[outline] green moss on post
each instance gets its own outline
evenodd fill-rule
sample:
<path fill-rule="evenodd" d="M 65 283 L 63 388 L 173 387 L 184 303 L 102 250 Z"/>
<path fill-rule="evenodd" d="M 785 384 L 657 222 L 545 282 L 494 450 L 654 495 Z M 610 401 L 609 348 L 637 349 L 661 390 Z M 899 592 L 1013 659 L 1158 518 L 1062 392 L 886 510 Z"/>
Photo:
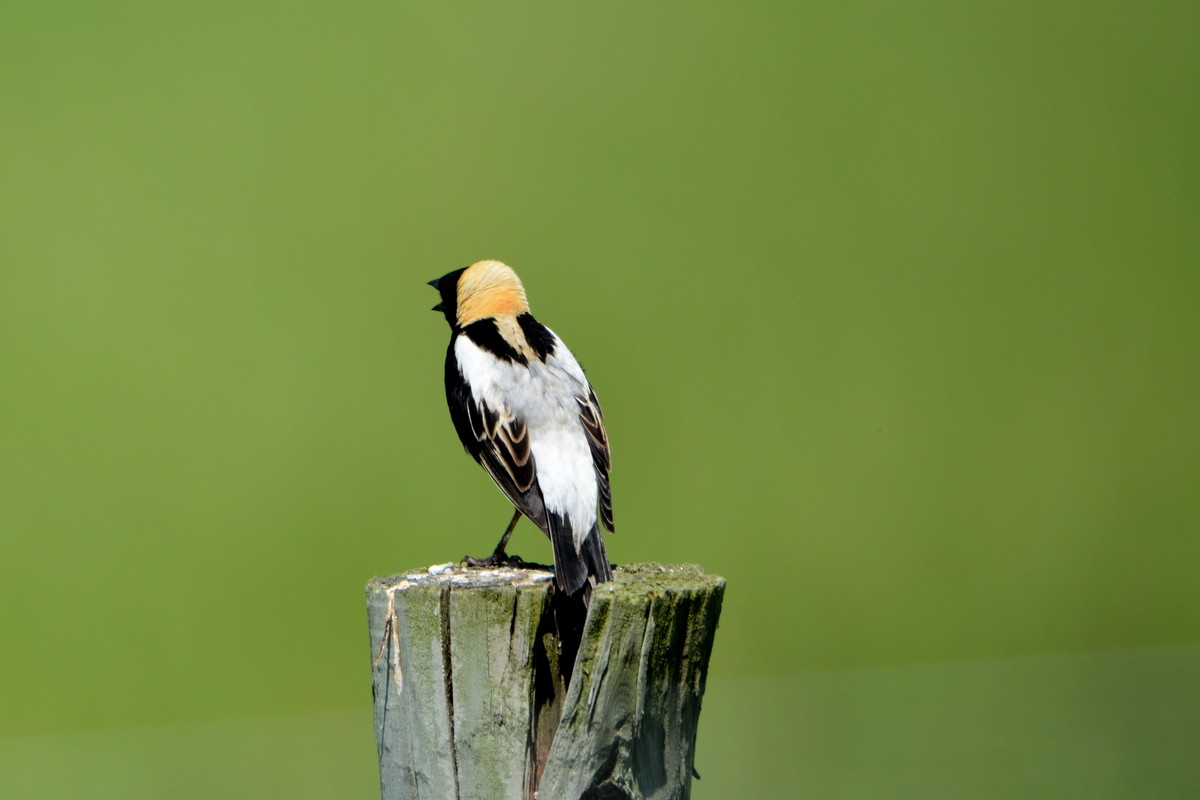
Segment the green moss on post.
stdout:
<path fill-rule="evenodd" d="M 564 642 L 570 654 L 571 611 L 554 592 L 551 574 L 540 570 L 472 569 L 446 565 L 370 581 L 367 588 L 372 651 L 376 732 L 384 800 L 410 798 L 454 800 L 512 798 L 567 800 L 586 797 L 672 799 L 689 797 L 698 715 L 725 582 L 691 565 L 636 564 L 617 569 L 613 580 L 594 589 L 577 657 L 571 666 L 561 658 Z"/>

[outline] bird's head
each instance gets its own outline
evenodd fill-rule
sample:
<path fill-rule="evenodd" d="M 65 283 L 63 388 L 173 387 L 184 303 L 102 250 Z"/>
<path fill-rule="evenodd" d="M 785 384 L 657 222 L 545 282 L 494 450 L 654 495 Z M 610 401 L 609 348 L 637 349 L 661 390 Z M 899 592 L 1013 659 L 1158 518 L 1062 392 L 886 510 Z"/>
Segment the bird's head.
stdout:
<path fill-rule="evenodd" d="M 443 312 L 449 325 L 454 329 L 459 329 L 479 320 L 494 317 L 515 316 L 530 311 L 524 288 L 515 272 L 503 262 L 492 260 L 483 260 L 428 282 L 441 294 L 441 301 L 431 310 Z"/>

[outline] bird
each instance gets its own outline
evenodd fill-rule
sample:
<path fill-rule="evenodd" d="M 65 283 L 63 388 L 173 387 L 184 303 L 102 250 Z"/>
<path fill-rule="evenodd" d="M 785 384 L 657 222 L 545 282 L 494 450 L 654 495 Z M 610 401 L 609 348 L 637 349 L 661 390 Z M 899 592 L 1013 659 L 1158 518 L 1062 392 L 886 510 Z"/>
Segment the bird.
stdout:
<path fill-rule="evenodd" d="M 585 373 L 565 343 L 551 330 L 532 316 L 524 287 L 512 268 L 498 260 L 481 260 L 428 282 L 439 292 L 441 300 L 432 310 L 442 312 L 452 332 L 445 359 L 445 391 L 451 419 L 464 449 L 479 463 L 514 506 L 514 514 L 491 556 L 465 559 L 471 566 L 523 563 L 506 553 L 508 539 L 523 514 L 547 535 L 553 545 L 556 586 L 570 596 L 581 594 L 586 604 L 595 585 L 613 579 L 600 528 L 614 532 L 610 478 L 611 454 L 601 408 Z"/>

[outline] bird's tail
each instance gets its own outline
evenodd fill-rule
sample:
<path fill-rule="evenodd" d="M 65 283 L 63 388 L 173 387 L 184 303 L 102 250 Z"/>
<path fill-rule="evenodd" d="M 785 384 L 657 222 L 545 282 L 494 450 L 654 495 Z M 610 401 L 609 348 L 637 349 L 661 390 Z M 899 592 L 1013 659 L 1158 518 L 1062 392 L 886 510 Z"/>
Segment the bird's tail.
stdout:
<path fill-rule="evenodd" d="M 590 598 L 591 588 L 596 584 L 612 580 L 612 574 L 598 525 L 595 521 L 577 552 L 575 548 L 573 533 L 569 518 L 560 518 L 551 512 L 551 539 L 554 551 L 556 582 L 559 588 L 571 596 L 583 590 L 585 603 Z"/>

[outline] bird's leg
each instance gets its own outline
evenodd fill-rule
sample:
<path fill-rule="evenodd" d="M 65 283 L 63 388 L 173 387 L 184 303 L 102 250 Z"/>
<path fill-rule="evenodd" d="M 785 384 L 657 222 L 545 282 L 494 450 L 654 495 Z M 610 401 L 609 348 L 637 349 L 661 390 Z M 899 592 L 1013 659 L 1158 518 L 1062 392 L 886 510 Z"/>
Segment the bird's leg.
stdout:
<path fill-rule="evenodd" d="M 515 510 L 512 518 L 495 549 L 493 555 L 502 558 L 508 558 L 506 551 L 506 546 L 511 535 L 522 515 L 521 510 Z"/>
<path fill-rule="evenodd" d="M 507 543 L 517 523 L 522 515 L 521 510 L 515 510 L 514 515 L 491 556 L 481 559 L 468 556 L 464 557 L 465 563 L 473 567 L 484 567 L 499 566 L 520 567 L 524 566 L 523 560 L 518 556 L 509 556 L 506 552 Z"/>

